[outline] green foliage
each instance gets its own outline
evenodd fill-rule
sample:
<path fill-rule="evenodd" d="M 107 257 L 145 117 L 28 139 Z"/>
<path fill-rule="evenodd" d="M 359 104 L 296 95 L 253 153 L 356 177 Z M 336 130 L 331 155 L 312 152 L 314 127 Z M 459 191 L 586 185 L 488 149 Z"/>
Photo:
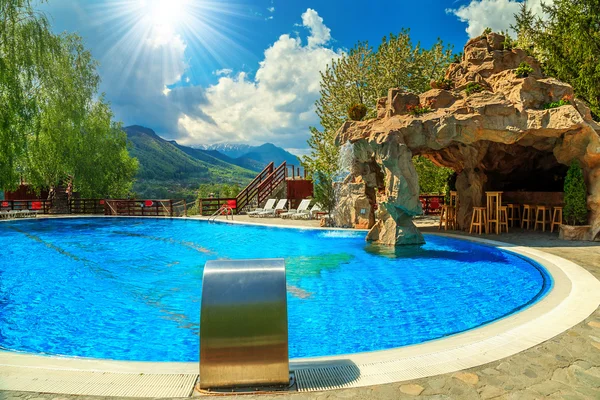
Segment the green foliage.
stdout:
<path fill-rule="evenodd" d="M 440 89 L 449 90 L 451 90 L 452 89 L 454 84 L 453 81 L 444 77 L 441 78 L 436 80 L 435 82 L 435 86 Z"/>
<path fill-rule="evenodd" d="M 469 96 L 472 94 L 482 92 L 484 89 L 485 88 L 478 83 L 476 82 L 469 82 L 466 87 L 465 90 L 465 91 L 468 97 Z"/>
<path fill-rule="evenodd" d="M 483 34 L 480 36 L 485 36 L 492 33 L 493 32 L 491 28 L 487 27 L 486 27 L 482 33 Z"/>
<path fill-rule="evenodd" d="M 432 110 L 433 101 L 430 101 L 425 104 L 413 105 L 407 105 L 407 110 L 411 115 L 418 116 L 431 112 Z"/>
<path fill-rule="evenodd" d="M 336 196 L 335 191 L 333 185 L 333 175 L 325 173 L 321 171 L 316 171 L 314 175 L 314 197 L 315 203 L 320 205 L 322 210 L 327 211 L 331 215 L 334 209 L 336 202 Z"/>
<path fill-rule="evenodd" d="M 367 108 L 364 104 L 360 103 L 362 104 L 355 104 L 351 106 L 348 110 L 348 116 L 351 120 L 356 121 L 360 121 L 366 116 L 367 112 Z"/>
<path fill-rule="evenodd" d="M 233 198 L 237 196 L 241 190 L 241 186 L 237 184 L 201 184 L 198 189 L 198 198 L 200 199 L 212 197 L 227 198 Z"/>
<path fill-rule="evenodd" d="M 534 72 L 533 68 L 527 63 L 525 62 L 521 62 L 517 69 L 515 71 L 516 76 L 520 78 L 524 78 L 529 76 L 530 74 Z"/>
<path fill-rule="evenodd" d="M 556 0 L 551 4 L 543 4 L 542 7 L 548 18 L 543 22 L 539 20 L 532 22 L 529 15 L 521 27 L 531 36 L 534 45 L 533 51 L 543 63 L 546 73 L 563 81 L 573 86 L 576 95 L 589 105 L 595 118 L 600 121 L 600 0 Z"/>
<path fill-rule="evenodd" d="M 550 109 L 557 108 L 562 106 L 571 104 L 570 100 L 565 96 L 560 100 L 556 102 L 554 102 L 548 103 L 543 106 L 543 109 Z"/>
<path fill-rule="evenodd" d="M 97 64 L 78 36 L 65 34 L 59 36 L 52 34 L 45 16 L 32 8 L 29 1 L 23 0 L 0 1 L 0 187 L 7 189 L 13 189 L 22 176 L 36 191 L 72 180 L 75 190 L 85 197 L 123 196 L 129 192 L 137 167 L 137 161 L 129 157 L 126 138 L 119 125 L 111 122 L 112 116 L 109 105 L 98 92 L 100 79 L 96 70 Z"/>
<path fill-rule="evenodd" d="M 518 46 L 518 45 L 517 41 L 513 40 L 508 31 L 503 31 L 502 30 L 501 35 L 503 35 L 505 39 L 502 43 L 503 45 L 503 49 L 509 51 Z"/>
<path fill-rule="evenodd" d="M 419 179 L 419 183 L 421 194 L 438 194 L 446 192 L 449 176 L 453 174 L 453 170 L 435 165 L 431 160 L 423 156 L 415 156 L 412 160 L 417 172 Z"/>
<path fill-rule="evenodd" d="M 564 213 L 565 221 L 570 225 L 583 225 L 588 222 L 587 218 L 588 214 L 587 205 L 587 190 L 583 175 L 583 171 L 578 161 L 573 161 L 571 164 L 564 182 L 564 192 L 565 200 Z"/>
<path fill-rule="evenodd" d="M 463 58 L 464 54 L 463 52 L 459 52 L 461 53 L 454 54 L 452 59 L 452 63 L 454 64 L 458 64 L 462 62 L 462 58 Z"/>
<path fill-rule="evenodd" d="M 303 157 L 302 164 L 309 172 L 322 171 L 328 174 L 335 174 L 339 151 L 334 142 L 336 132 L 347 119 L 348 109 L 354 104 L 364 104 L 367 110 L 366 118 L 376 117 L 376 107 L 378 99 L 385 96 L 390 88 L 401 88 L 407 91 L 418 93 L 428 90 L 431 80 L 441 79 L 452 57 L 452 49 L 439 40 L 429 49 L 422 48 L 420 44 L 412 44 L 408 30 L 402 30 L 398 35 L 385 36 L 376 51 L 367 43 L 360 42 L 346 54 L 333 61 L 321 74 L 320 98 L 315 102 L 322 130 L 311 127 L 311 137 L 308 142 L 312 154 Z"/>
<path fill-rule="evenodd" d="M 515 14 L 515 24 L 510 26 L 517 34 L 517 40 L 513 46 L 527 51 L 531 54 L 534 47 L 535 39 L 534 26 L 536 22 L 533 12 L 527 7 L 527 2 L 521 3 L 519 14 Z"/>

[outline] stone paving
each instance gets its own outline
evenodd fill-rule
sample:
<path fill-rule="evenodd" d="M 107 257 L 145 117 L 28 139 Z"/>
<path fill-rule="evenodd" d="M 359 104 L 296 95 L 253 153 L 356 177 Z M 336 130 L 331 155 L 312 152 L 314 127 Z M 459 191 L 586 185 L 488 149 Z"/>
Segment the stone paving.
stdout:
<path fill-rule="evenodd" d="M 294 400 L 313 399 L 317 400 L 334 399 L 420 399 L 427 400 L 458 399 L 512 399 L 517 400 L 550 399 L 600 399 L 600 308 L 583 322 L 548 341 L 513 356 L 464 371 L 404 382 L 361 388 L 346 389 L 323 392 L 244 395 L 244 399 L 253 400 L 257 399 L 264 400 L 287 398 Z M 491 239 L 531 247 L 572 260 L 588 270 L 600 280 L 600 243 L 559 241 L 556 234 L 524 232 L 515 228 L 514 233 L 499 235 L 483 235 Z M 0 392 L 0 400 L 67 400 L 94 399 L 94 397 L 45 394 L 26 392 Z M 424 231 L 435 231 L 435 220 L 427 219 L 419 222 Z M 206 398 L 221 398 L 224 396 L 206 396 Z M 272 223 L 276 220 L 265 220 L 260 221 Z M 306 223 L 315 225 L 315 221 Z"/>

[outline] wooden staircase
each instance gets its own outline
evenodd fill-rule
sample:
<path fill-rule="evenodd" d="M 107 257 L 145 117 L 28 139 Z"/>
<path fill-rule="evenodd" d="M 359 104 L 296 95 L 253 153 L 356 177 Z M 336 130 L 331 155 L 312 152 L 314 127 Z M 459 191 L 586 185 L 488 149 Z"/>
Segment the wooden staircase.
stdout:
<path fill-rule="evenodd" d="M 237 213 L 240 213 L 250 206 L 255 199 L 258 205 L 259 205 L 275 192 L 283 181 L 284 182 L 287 176 L 287 170 L 286 161 L 276 168 L 274 168 L 274 163 L 270 162 L 252 182 L 237 195 L 236 200 L 236 205 Z"/>

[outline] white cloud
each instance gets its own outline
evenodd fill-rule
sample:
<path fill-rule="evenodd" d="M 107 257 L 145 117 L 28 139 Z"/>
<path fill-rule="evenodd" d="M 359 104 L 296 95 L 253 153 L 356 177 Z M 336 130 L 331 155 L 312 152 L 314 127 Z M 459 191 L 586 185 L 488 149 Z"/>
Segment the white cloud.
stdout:
<path fill-rule="evenodd" d="M 319 46 L 327 43 L 331 38 L 330 29 L 324 25 L 322 16 L 321 18 L 316 11 L 310 8 L 308 8 L 302 15 L 302 24 L 309 29 L 311 33 L 308 39 L 308 46 L 310 47 Z"/>
<path fill-rule="evenodd" d="M 272 7 L 268 7 L 267 10 L 272 13 L 275 11 L 275 7 L 271 6 Z"/>
<path fill-rule="evenodd" d="M 232 69 L 228 68 L 223 68 L 225 69 L 220 69 L 215 71 L 214 74 L 218 76 L 226 76 L 230 75 L 233 71 Z"/>
<path fill-rule="evenodd" d="M 454 14 L 463 22 L 468 24 L 466 31 L 470 37 L 475 37 L 479 35 L 488 27 L 495 31 L 510 30 L 510 27 L 515 21 L 514 15 L 518 13 L 522 2 L 515 0 L 472 0 L 469 4 L 464 5 L 457 9 L 447 9 L 446 12 Z M 541 3 L 552 4 L 554 0 L 528 0 L 527 5 L 536 16 L 543 16 Z"/>
<path fill-rule="evenodd" d="M 205 94 L 207 102 L 201 106 L 202 110 L 210 119 L 191 116 L 185 113 L 179 119 L 179 128 L 187 135 L 177 140 L 187 144 L 225 142 L 242 142 L 259 143 L 269 141 L 288 148 L 304 148 L 309 134 L 308 126 L 319 124 L 314 108 L 314 103 L 319 96 L 320 80 L 320 72 L 331 60 L 340 56 L 342 52 L 333 50 L 324 46 L 330 38 L 329 30 L 315 11 L 309 9 L 303 15 L 303 23 L 311 32 L 306 45 L 300 39 L 284 34 L 264 52 L 264 57 L 253 79 L 243 72 L 234 75 L 222 76 L 217 83 L 206 88 Z"/>

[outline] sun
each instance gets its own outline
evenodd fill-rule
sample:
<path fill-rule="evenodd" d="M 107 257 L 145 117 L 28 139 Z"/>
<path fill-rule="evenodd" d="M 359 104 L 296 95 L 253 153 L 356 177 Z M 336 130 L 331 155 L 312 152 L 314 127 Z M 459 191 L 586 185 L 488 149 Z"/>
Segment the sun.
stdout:
<path fill-rule="evenodd" d="M 175 30 L 183 25 L 188 14 L 190 0 L 140 0 L 139 5 L 142 16 L 150 24 L 154 27 L 160 27 Z"/>

